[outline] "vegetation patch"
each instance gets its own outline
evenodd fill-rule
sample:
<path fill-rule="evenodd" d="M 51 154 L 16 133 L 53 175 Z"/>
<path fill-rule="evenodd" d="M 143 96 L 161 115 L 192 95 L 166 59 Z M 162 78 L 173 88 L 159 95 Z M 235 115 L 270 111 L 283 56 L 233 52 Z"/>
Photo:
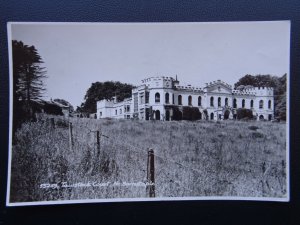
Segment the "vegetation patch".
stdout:
<path fill-rule="evenodd" d="M 42 122 L 46 118 L 34 122 L 27 122 L 17 131 L 13 142 L 11 180 L 11 202 L 15 202 L 69 199 L 129 198 L 148 197 L 145 186 L 125 186 L 115 184 L 147 182 L 147 152 L 150 147 L 154 150 L 155 158 L 155 193 L 157 197 L 217 196 L 272 197 L 282 197 L 286 195 L 286 157 L 285 124 L 279 123 L 267 123 L 259 124 L 261 132 L 253 131 L 249 127 L 258 127 L 259 122 L 253 121 L 248 123 L 236 121 L 223 121 L 216 125 L 207 121 L 196 122 L 178 121 L 167 122 L 159 121 L 152 123 L 148 121 L 130 120 L 99 120 L 83 118 L 71 118 L 63 123 L 72 122 L 74 144 L 72 149 L 69 148 L 69 128 L 64 126 L 53 126 Z M 92 182 L 100 183 L 105 185 L 78 187 L 65 187 L 64 184 L 83 184 L 87 185 Z M 46 184 L 56 184 L 58 188 L 40 188 Z M 100 136 L 98 146 L 96 133 L 97 129 L 104 136 Z M 56 124 L 65 118 L 58 116 L 54 117 Z"/>

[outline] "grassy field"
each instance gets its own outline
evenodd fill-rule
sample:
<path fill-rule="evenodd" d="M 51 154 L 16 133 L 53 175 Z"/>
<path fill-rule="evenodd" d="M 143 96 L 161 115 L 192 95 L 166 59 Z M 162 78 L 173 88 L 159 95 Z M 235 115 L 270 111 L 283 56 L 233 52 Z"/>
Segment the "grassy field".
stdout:
<path fill-rule="evenodd" d="M 49 118 L 44 117 L 38 122 L 24 124 L 17 132 L 13 140 L 11 178 L 10 202 L 19 202 L 51 200 L 65 200 L 115 198 L 136 198 L 148 196 L 145 186 L 147 169 L 147 148 L 153 148 L 155 155 L 155 183 L 156 197 L 232 196 L 247 197 L 286 197 L 286 124 L 280 123 L 261 122 L 221 121 L 217 122 L 203 121 L 196 122 L 180 121 L 165 122 L 161 121 L 101 120 L 78 118 L 69 118 L 73 125 L 73 133 L 74 145 L 71 151 L 69 147 L 69 134 L 68 121 L 60 117 L 55 117 L 55 128 L 52 128 Z M 96 134 L 97 129 L 106 137 L 102 136 L 100 140 L 100 154 L 97 153 Z"/>

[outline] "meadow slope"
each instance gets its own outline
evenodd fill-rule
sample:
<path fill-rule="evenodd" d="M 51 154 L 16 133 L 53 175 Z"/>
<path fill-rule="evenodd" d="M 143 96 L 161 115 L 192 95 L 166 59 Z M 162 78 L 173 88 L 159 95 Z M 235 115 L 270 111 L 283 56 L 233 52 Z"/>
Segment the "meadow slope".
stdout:
<path fill-rule="evenodd" d="M 217 122 L 203 121 L 192 122 L 184 121 L 154 121 L 93 119 L 77 118 L 69 118 L 73 125 L 73 133 L 74 145 L 71 151 L 69 147 L 69 136 L 68 121 L 61 117 L 55 117 L 55 128 L 52 128 L 49 118 L 42 117 L 38 122 L 24 124 L 17 132 L 13 140 L 11 174 L 10 202 L 53 200 L 100 199 L 105 198 L 136 198 L 148 196 L 145 188 L 147 165 L 147 148 L 153 148 L 155 155 L 155 183 L 156 197 L 232 196 L 247 197 L 286 197 L 286 123 L 228 121 L 221 121 Z M 96 131 L 98 130 L 103 134 L 100 140 L 100 152 L 97 151 Z M 77 183 L 77 187 L 70 186 Z M 87 185 L 92 183 L 97 185 Z"/>

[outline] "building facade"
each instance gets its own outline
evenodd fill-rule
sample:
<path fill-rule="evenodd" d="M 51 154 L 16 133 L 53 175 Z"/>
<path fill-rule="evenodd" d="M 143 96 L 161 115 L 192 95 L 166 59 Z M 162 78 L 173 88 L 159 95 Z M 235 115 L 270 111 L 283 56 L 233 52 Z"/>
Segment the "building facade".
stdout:
<path fill-rule="evenodd" d="M 274 116 L 274 99 L 273 88 L 265 87 L 257 87 L 247 86 L 241 90 L 233 89 L 231 85 L 219 80 L 205 84 L 203 88 L 190 85 L 181 85 L 178 80 L 171 77 L 152 77 L 142 80 L 140 85 L 132 90 L 132 97 L 118 103 L 116 97 L 112 100 L 102 100 L 97 102 L 97 118 L 109 118 L 126 119 L 133 118 L 145 120 L 164 120 L 169 121 L 174 119 L 175 112 L 183 114 L 185 108 L 196 108 L 199 113 L 199 119 L 214 120 L 234 119 L 239 108 L 251 109 L 254 116 L 259 120 L 272 120 Z"/>

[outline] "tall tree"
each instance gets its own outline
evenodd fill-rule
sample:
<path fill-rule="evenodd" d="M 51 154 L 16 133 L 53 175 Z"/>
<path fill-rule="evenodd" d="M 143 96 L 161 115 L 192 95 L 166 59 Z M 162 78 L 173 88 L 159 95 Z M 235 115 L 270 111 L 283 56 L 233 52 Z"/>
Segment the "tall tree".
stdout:
<path fill-rule="evenodd" d="M 41 57 L 34 46 L 25 45 L 20 41 L 12 40 L 13 52 L 13 70 L 15 94 L 16 94 L 17 100 L 23 100 L 29 102 L 32 100 L 37 100 L 41 97 L 45 90 L 43 82 L 44 78 L 46 78 L 46 73 L 45 68 L 41 66 L 43 62 Z"/>
<path fill-rule="evenodd" d="M 250 85 L 250 86 L 259 87 L 273 87 L 274 91 L 274 109 L 275 117 L 276 117 L 282 120 L 286 120 L 286 78 L 287 74 L 285 74 L 281 77 L 274 76 L 268 75 L 250 75 L 248 74 L 243 77 L 236 83 L 235 82 L 234 87 L 237 89 L 242 89 Z"/>
<path fill-rule="evenodd" d="M 96 111 L 96 103 L 97 101 L 105 99 L 110 100 L 115 96 L 116 96 L 118 101 L 122 101 L 126 98 L 131 97 L 132 89 L 135 86 L 128 84 L 119 82 L 107 81 L 105 82 L 98 82 L 92 83 L 91 87 L 87 90 L 87 92 L 85 96 L 85 102 L 81 105 L 80 109 L 82 112 L 91 113 L 95 113 Z"/>
<path fill-rule="evenodd" d="M 250 75 L 248 74 L 246 75 L 240 79 L 239 80 L 238 82 L 234 84 L 234 86 L 236 89 L 240 89 L 239 87 L 247 86 L 250 85 L 256 87 L 275 87 L 277 84 L 278 77 L 269 75 Z"/>
<path fill-rule="evenodd" d="M 12 45 L 13 69 L 13 102 L 14 124 L 14 130 L 25 120 L 31 119 L 32 115 L 32 100 L 39 100 L 42 96 L 45 90 L 43 81 L 46 77 L 46 73 L 45 68 L 41 66 L 43 63 L 42 59 L 37 50 L 34 46 L 30 46 L 26 45 L 21 41 L 12 40 Z"/>

